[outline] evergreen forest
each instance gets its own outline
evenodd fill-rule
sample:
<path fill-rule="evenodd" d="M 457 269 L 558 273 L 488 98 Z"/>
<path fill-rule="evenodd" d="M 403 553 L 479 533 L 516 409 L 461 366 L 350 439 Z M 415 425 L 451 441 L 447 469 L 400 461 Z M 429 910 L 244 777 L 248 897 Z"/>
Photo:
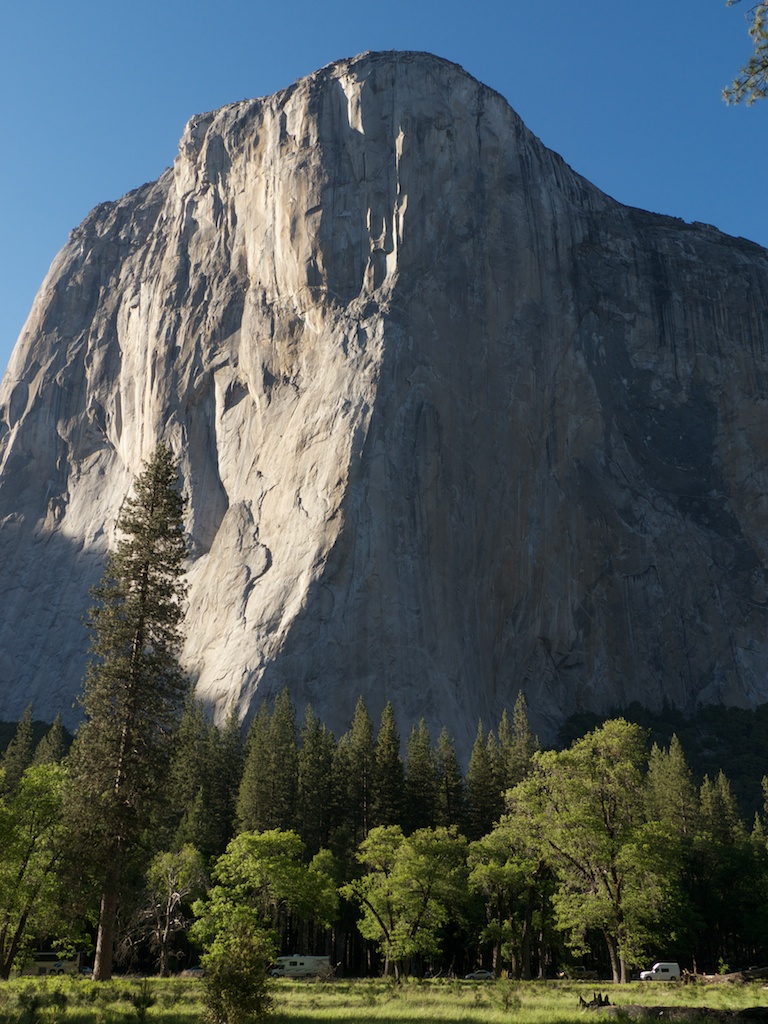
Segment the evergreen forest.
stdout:
<path fill-rule="evenodd" d="M 518 978 L 549 977 L 578 968 L 625 981 L 656 959 L 676 959 L 690 971 L 712 973 L 768 962 L 768 842 L 764 807 L 747 819 L 723 770 L 695 776 L 676 733 L 659 743 L 660 722 L 642 725 L 620 716 L 595 725 L 560 749 L 543 751 L 529 729 L 524 697 L 487 732 L 480 722 L 469 765 L 462 769 L 447 731 L 433 738 L 422 720 L 402 742 L 389 703 L 375 725 L 361 698 L 347 732 L 337 739 L 308 706 L 299 717 L 287 691 L 259 709 L 244 737 L 236 717 L 217 727 L 190 695 L 174 732 L 168 766 L 151 819 L 137 838 L 120 887 L 115 940 L 117 969 L 173 973 L 198 962 L 213 920 L 247 910 L 254 926 L 270 936 L 264 962 L 280 952 L 327 953 L 340 974 L 463 974 L 479 967 Z M 18 724 L 0 760 L 0 968 L 5 977 L 35 949 L 79 950 L 92 958 L 99 911 L 97 851 L 90 864 L 75 821 L 68 736 L 58 720 L 43 733 L 29 710 Z M 701 722 L 690 734 L 707 735 Z"/>

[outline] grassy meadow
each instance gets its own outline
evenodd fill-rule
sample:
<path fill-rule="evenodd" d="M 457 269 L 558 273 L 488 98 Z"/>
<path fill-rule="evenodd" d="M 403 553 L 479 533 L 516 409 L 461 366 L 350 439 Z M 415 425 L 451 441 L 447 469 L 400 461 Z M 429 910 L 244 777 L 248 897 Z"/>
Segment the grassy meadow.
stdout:
<path fill-rule="evenodd" d="M 318 982 L 280 980 L 273 983 L 274 1010 L 272 1024 L 324 1024 L 330 1022 L 397 1024 L 454 1024 L 575 1024 L 603 1018 L 602 1013 L 579 1009 L 579 995 L 588 1001 L 597 990 L 608 995 L 612 1005 L 685 1006 L 729 1010 L 768 1005 L 768 990 L 760 984 L 730 985 L 631 984 L 617 987 L 606 983 L 556 981 L 519 983 L 514 981 L 480 982 L 457 980 L 407 981 L 399 985 L 381 979 L 341 980 Z M 0 983 L 0 1024 L 192 1024 L 203 1020 L 202 981 L 194 979 L 119 979 L 98 985 L 85 978 L 38 979 L 22 978 Z"/>

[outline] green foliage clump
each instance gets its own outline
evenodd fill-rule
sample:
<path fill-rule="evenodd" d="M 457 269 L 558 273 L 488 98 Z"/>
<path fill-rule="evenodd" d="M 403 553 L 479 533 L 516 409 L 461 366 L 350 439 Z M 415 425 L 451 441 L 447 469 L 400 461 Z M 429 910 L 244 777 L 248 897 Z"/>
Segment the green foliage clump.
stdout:
<path fill-rule="evenodd" d="M 203 999 L 206 1009 L 206 1017 L 210 1024 L 257 1024 L 267 1018 L 272 1008 L 272 998 L 269 990 L 268 969 L 274 957 L 274 946 L 269 937 L 244 914 L 230 922 L 226 930 L 219 931 L 202 957 L 202 963 L 206 972 L 203 982 Z"/>

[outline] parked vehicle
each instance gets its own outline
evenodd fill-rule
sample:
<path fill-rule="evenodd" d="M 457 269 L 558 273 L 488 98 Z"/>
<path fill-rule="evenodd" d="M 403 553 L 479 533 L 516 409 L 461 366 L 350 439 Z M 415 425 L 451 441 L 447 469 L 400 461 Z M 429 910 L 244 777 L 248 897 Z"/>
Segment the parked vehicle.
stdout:
<path fill-rule="evenodd" d="M 492 972 L 484 969 L 479 969 L 465 975 L 465 980 L 493 980 L 494 976 Z"/>
<path fill-rule="evenodd" d="M 62 958 L 54 952 L 33 952 L 29 961 L 25 963 L 20 972 L 23 975 L 45 976 L 50 975 L 63 975 L 67 974 L 74 975 L 78 974 L 80 970 L 80 955 L 78 954 L 71 958 Z"/>
<path fill-rule="evenodd" d="M 187 977 L 201 978 L 205 975 L 204 967 L 197 965 L 185 969 L 181 971 L 181 977 Z"/>
<path fill-rule="evenodd" d="M 675 981 L 680 980 L 681 974 L 679 964 L 675 962 L 656 962 L 651 969 L 640 973 L 640 980 L 645 981 Z"/>
<path fill-rule="evenodd" d="M 322 978 L 329 977 L 332 972 L 329 956 L 301 955 L 296 954 L 277 957 L 271 971 L 273 977 L 282 977 L 299 978 L 318 977 Z"/>
<path fill-rule="evenodd" d="M 592 969 L 588 969 L 582 966 L 571 966 L 558 974 L 558 977 L 571 980 L 598 980 L 598 972 Z"/>

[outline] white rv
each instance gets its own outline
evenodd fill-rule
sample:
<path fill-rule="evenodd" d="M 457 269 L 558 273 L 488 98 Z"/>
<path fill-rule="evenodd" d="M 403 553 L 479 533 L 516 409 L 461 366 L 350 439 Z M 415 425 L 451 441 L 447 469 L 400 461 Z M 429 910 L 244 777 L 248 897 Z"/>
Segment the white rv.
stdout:
<path fill-rule="evenodd" d="M 651 969 L 640 973 L 640 979 L 643 981 L 679 981 L 681 976 L 679 964 L 675 962 L 657 962 Z"/>
<path fill-rule="evenodd" d="M 299 978 L 317 977 L 322 978 L 330 977 L 331 973 L 330 956 L 301 955 L 296 954 L 277 957 L 271 971 L 272 977 Z"/>

